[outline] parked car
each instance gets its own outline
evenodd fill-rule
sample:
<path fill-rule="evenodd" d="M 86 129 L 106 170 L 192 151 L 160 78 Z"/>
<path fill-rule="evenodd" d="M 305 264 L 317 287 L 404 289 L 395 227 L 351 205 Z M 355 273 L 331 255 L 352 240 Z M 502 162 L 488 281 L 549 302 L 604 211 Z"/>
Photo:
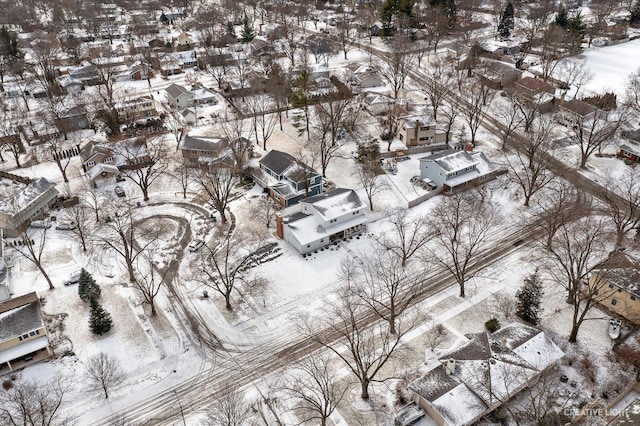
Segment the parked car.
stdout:
<path fill-rule="evenodd" d="M 64 285 L 67 286 L 75 284 L 77 284 L 79 281 L 81 273 L 80 271 L 76 271 L 69 275 L 69 277 L 64 281 Z"/>
<path fill-rule="evenodd" d="M 73 221 L 63 221 L 56 225 L 55 228 L 57 230 L 72 230 L 76 228 L 77 224 Z"/>
<path fill-rule="evenodd" d="M 31 222 L 30 226 L 34 228 L 40 228 L 47 229 L 51 227 L 51 223 L 47 220 L 35 220 Z"/>
<path fill-rule="evenodd" d="M 200 240 L 193 240 L 187 247 L 190 252 L 195 252 L 199 250 L 204 244 L 204 241 Z"/>
<path fill-rule="evenodd" d="M 119 185 L 114 188 L 114 190 L 115 194 L 119 197 L 124 197 L 125 195 L 125 193 L 123 189 Z"/>

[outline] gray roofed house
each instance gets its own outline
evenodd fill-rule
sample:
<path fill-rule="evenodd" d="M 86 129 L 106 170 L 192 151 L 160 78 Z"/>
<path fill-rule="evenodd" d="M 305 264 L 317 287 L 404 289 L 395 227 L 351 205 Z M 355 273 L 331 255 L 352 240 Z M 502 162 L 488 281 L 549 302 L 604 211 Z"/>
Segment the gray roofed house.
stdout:
<path fill-rule="evenodd" d="M 165 89 L 167 100 L 172 107 L 177 108 L 186 108 L 194 106 L 194 94 L 181 85 L 172 84 Z"/>
<path fill-rule="evenodd" d="M 0 201 L 0 228 L 2 228 L 5 237 L 17 237 L 23 230 L 27 228 L 31 221 L 43 216 L 57 201 L 58 192 L 55 187 L 55 184 L 44 178 L 40 178 L 36 180 L 26 179 L 20 176 L 16 176 L 5 172 L 0 173 L 0 185 L 3 190 L 3 197 Z"/>
<path fill-rule="evenodd" d="M 255 181 L 264 188 L 269 188 L 270 195 L 283 206 L 286 207 L 296 204 L 301 198 L 313 196 L 322 192 L 322 176 L 310 167 L 298 161 L 290 154 L 276 150 L 272 150 L 259 160 L 259 168 L 252 173 Z M 285 185 L 290 188 L 284 188 Z"/>
<path fill-rule="evenodd" d="M 469 341 L 439 359 L 440 364 L 420 378 L 409 384 L 409 389 L 413 392 L 415 400 L 438 425 L 461 426 L 473 424 L 483 416 L 492 411 L 535 382 L 542 372 L 565 355 L 546 334 L 537 328 L 519 323 L 512 323 L 491 334 L 485 332 L 468 335 Z"/>
<path fill-rule="evenodd" d="M 357 234 L 364 232 L 367 228 L 366 205 L 353 190 L 344 188 L 337 188 L 331 191 L 303 199 L 295 206 L 277 215 L 276 220 L 277 225 L 276 234 L 294 247 L 299 253 L 303 255 Z"/>
<path fill-rule="evenodd" d="M 491 163 L 483 153 L 448 149 L 420 158 L 420 173 L 421 179 L 428 179 L 434 183 L 437 188 L 442 188 L 443 192 L 451 193 L 481 184 L 493 179 L 498 175 L 506 172 L 506 168 L 501 168 Z"/>
<path fill-rule="evenodd" d="M 190 167 L 197 167 L 210 163 L 228 155 L 224 155 L 229 145 L 227 139 L 222 137 L 188 136 L 180 143 L 180 148 L 185 164 Z"/>
<path fill-rule="evenodd" d="M 42 315 L 40 301 L 36 293 L 31 293 L 10 299 L 0 303 L 0 375 L 52 356 L 53 354 L 50 344 L 46 327 Z"/>

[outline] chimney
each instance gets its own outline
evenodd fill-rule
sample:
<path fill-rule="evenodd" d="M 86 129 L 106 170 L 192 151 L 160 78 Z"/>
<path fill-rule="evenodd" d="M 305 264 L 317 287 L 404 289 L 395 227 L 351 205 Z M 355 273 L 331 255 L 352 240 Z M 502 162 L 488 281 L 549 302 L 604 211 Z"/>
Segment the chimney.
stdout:
<path fill-rule="evenodd" d="M 263 24 L 259 24 L 259 31 L 258 35 L 261 36 L 263 35 Z"/>
<path fill-rule="evenodd" d="M 471 143 L 467 143 L 465 146 L 465 151 L 469 152 L 473 151 L 473 145 Z"/>
<path fill-rule="evenodd" d="M 411 145 L 417 145 L 419 140 L 419 136 L 418 138 L 419 133 L 419 129 L 420 123 L 418 119 L 416 119 L 415 122 L 415 136 L 414 134 L 415 139 L 414 143 Z"/>
<path fill-rule="evenodd" d="M 283 218 L 281 213 L 276 213 L 276 234 L 280 239 L 284 239 L 283 228 Z"/>
<path fill-rule="evenodd" d="M 446 364 L 445 367 L 447 375 L 452 375 L 455 371 L 456 364 L 456 360 L 454 359 L 449 359 Z"/>

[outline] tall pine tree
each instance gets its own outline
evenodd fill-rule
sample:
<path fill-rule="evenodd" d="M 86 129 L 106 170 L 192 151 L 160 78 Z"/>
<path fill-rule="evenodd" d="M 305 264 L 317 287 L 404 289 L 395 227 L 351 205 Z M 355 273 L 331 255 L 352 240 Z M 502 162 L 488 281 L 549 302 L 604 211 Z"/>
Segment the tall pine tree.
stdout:
<path fill-rule="evenodd" d="M 78 292 L 79 296 L 82 300 L 86 302 L 90 302 L 99 298 L 101 294 L 101 290 L 99 286 L 95 281 L 91 274 L 83 268 L 80 273 L 80 277 L 78 283 Z"/>
<path fill-rule="evenodd" d="M 241 40 L 240 38 L 241 43 L 248 43 L 252 41 L 255 37 L 255 32 L 252 25 L 250 24 L 247 16 L 245 15 L 242 21 L 243 25 L 241 36 Z"/>
<path fill-rule="evenodd" d="M 535 325 L 539 324 L 541 309 L 542 311 L 541 304 L 543 292 L 542 285 L 537 269 L 535 272 L 525 278 L 523 285 L 516 294 L 517 302 L 516 314 L 522 319 Z"/>
<path fill-rule="evenodd" d="M 501 38 L 506 39 L 511 35 L 511 32 L 514 28 L 514 9 L 513 5 L 510 1 L 506 7 L 502 15 L 501 20 L 498 26 L 498 32 Z"/>
<path fill-rule="evenodd" d="M 91 309 L 89 323 L 90 328 L 93 333 L 98 335 L 102 335 L 110 331 L 112 327 L 112 321 L 111 316 L 95 299 L 91 301 Z"/>

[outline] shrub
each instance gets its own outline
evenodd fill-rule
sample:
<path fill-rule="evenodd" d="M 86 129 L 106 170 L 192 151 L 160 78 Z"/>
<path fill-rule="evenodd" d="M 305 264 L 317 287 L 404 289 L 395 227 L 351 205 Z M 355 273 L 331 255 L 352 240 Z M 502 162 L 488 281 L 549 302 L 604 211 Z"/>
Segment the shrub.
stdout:
<path fill-rule="evenodd" d="M 496 318 L 491 318 L 491 319 L 485 322 L 485 328 L 488 332 L 492 333 L 498 330 L 501 326 L 499 320 Z"/>
<path fill-rule="evenodd" d="M 5 379 L 2 383 L 2 388 L 7 391 L 13 388 L 13 386 L 14 386 L 12 381 L 8 379 Z"/>

